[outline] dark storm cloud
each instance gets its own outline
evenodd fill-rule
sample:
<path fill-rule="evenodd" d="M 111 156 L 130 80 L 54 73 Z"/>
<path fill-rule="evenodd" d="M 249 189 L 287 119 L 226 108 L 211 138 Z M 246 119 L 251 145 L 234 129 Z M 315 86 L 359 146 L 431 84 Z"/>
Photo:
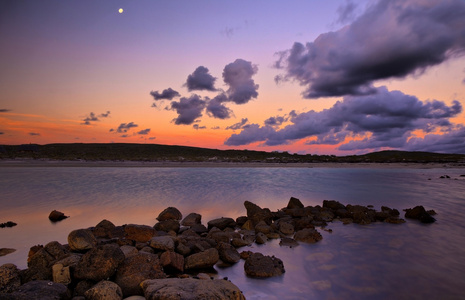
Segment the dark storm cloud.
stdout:
<path fill-rule="evenodd" d="M 419 74 L 429 67 L 439 64 L 451 57 L 465 54 L 465 0 L 431 0 L 427 1 L 413 0 L 380 0 L 371 6 L 351 24 L 337 31 L 322 34 L 313 41 L 306 44 L 295 43 L 291 49 L 278 53 L 281 57 L 274 65 L 285 70 L 285 74 L 278 76 L 276 80 L 296 80 L 306 88 L 302 95 L 307 98 L 315 98 L 327 96 L 364 95 L 376 92 L 372 82 L 380 79 L 393 78 L 402 78 L 412 74 Z"/>
<path fill-rule="evenodd" d="M 209 116 L 220 119 L 226 119 L 230 118 L 232 114 L 232 110 L 225 106 L 223 103 L 227 101 L 227 96 L 223 93 L 210 100 L 207 101 L 208 103 L 206 107 L 206 111 Z"/>
<path fill-rule="evenodd" d="M 131 123 L 121 123 L 116 130 L 114 129 L 110 129 L 110 132 L 116 131 L 118 133 L 125 133 L 129 131 L 129 130 L 133 128 L 134 128 L 139 126 L 133 122 L 129 122 Z"/>
<path fill-rule="evenodd" d="M 256 74 L 258 70 L 258 67 L 250 62 L 242 59 L 236 59 L 234 62 L 227 65 L 225 67 L 222 74 L 224 82 L 229 86 L 229 89 L 227 90 L 228 100 L 233 102 L 237 104 L 244 104 L 251 100 L 252 98 L 256 98 L 258 95 L 258 91 L 259 85 L 254 82 L 252 76 Z"/>
<path fill-rule="evenodd" d="M 243 128 L 242 132 L 231 135 L 225 143 L 227 145 L 243 145 L 258 142 L 264 142 L 267 146 L 287 144 L 293 141 L 309 138 L 317 138 L 307 143 L 312 144 L 328 144 L 332 145 L 343 143 L 346 138 L 360 138 L 341 145 L 339 149 L 343 150 L 372 149 L 382 147 L 388 147 L 399 148 L 404 146 L 414 130 L 421 130 L 427 134 L 441 128 L 453 128 L 448 119 L 457 116 L 462 110 L 461 104 L 457 101 L 453 101 L 452 105 L 448 106 L 443 102 L 435 100 L 423 102 L 412 96 L 404 94 L 399 91 L 389 91 L 384 87 L 380 87 L 375 94 L 363 96 L 346 96 L 343 101 L 339 101 L 332 107 L 319 112 L 311 111 L 298 114 L 293 110 L 289 115 L 291 124 L 279 130 L 267 125 L 261 127 L 255 124 Z"/>
<path fill-rule="evenodd" d="M 98 118 L 105 118 L 109 117 L 110 113 L 110 111 L 105 112 L 107 113 L 103 113 L 97 116 L 97 115 L 92 112 L 86 117 L 81 121 L 83 121 L 82 125 L 91 125 L 91 122 L 96 122 L 101 120 Z"/>
<path fill-rule="evenodd" d="M 248 122 L 248 118 L 242 118 L 241 121 L 230 126 L 226 127 L 226 130 L 230 130 L 228 129 L 235 130 L 242 129 L 247 122 Z"/>
<path fill-rule="evenodd" d="M 152 130 L 149 128 L 142 130 L 136 133 L 140 135 L 145 135 L 150 134 L 148 133 Z"/>
<path fill-rule="evenodd" d="M 180 94 L 176 91 L 170 88 L 166 88 L 168 89 L 164 89 L 161 93 L 157 91 L 152 91 L 151 90 L 150 95 L 153 96 L 154 100 L 171 100 L 176 97 L 180 97 Z"/>
<path fill-rule="evenodd" d="M 206 105 L 206 101 L 199 96 L 194 94 L 188 98 L 182 97 L 179 102 L 172 102 L 169 109 L 174 110 L 178 113 L 178 117 L 174 121 L 176 125 L 189 125 L 195 122 L 194 121 L 202 116 L 202 112 Z"/>
<path fill-rule="evenodd" d="M 214 84 L 216 80 L 216 78 L 212 76 L 209 72 L 208 68 L 201 66 L 199 66 L 192 74 L 187 77 L 186 85 L 189 91 L 199 90 L 216 91 Z"/>
<path fill-rule="evenodd" d="M 465 127 L 462 125 L 458 125 L 457 127 L 449 131 L 442 134 L 431 134 L 427 135 L 423 138 L 414 138 L 410 139 L 405 147 L 405 150 L 416 151 L 442 152 L 447 153 L 454 153 L 465 154 Z"/>

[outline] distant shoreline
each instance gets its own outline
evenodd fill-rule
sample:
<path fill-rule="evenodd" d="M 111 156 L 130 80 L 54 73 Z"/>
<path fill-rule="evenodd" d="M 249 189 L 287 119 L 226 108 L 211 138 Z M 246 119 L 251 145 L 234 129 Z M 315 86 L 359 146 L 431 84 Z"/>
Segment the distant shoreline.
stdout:
<path fill-rule="evenodd" d="M 0 167 L 141 167 L 164 168 L 386 168 L 393 169 L 397 168 L 420 169 L 447 168 L 465 168 L 465 164 L 461 163 L 415 163 L 411 162 L 403 163 L 393 162 L 385 163 L 370 162 L 362 163 L 333 162 L 283 163 L 251 162 L 198 162 L 160 161 L 108 161 L 104 160 L 96 161 L 83 161 L 35 159 L 4 159 L 0 161 Z"/>

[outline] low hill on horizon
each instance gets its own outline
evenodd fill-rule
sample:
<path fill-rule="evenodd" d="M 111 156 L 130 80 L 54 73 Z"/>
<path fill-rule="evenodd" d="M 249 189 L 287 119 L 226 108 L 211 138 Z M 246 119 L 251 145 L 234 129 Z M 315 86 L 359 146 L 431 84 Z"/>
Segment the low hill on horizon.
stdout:
<path fill-rule="evenodd" d="M 398 162 L 425 163 L 433 162 L 440 163 L 465 163 L 465 154 L 450 154 L 412 151 L 386 150 L 359 155 L 337 156 L 333 155 L 291 154 L 287 152 L 272 152 L 249 150 L 223 150 L 185 146 L 150 144 L 116 143 L 57 143 L 42 145 L 34 144 L 12 145 L 0 145 L 0 159 L 18 159 L 22 158 L 58 160 L 115 161 L 155 161 L 196 162 L 256 162 L 289 163 L 343 162 L 348 163 L 371 162 L 381 163 Z"/>

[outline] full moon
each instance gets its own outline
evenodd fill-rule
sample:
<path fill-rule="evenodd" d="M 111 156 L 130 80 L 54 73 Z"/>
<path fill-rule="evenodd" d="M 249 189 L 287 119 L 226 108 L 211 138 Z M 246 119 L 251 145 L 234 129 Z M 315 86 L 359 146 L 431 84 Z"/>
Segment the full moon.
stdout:
<path fill-rule="evenodd" d="M 120 14 L 123 13 L 123 9 L 121 8 L 118 10 Z"/>

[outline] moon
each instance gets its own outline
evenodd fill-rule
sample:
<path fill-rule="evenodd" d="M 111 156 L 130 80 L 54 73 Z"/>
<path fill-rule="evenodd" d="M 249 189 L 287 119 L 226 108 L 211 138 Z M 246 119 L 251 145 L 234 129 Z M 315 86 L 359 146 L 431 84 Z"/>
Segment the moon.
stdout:
<path fill-rule="evenodd" d="M 121 8 L 120 7 L 118 11 L 120 14 L 123 13 L 123 9 Z"/>

